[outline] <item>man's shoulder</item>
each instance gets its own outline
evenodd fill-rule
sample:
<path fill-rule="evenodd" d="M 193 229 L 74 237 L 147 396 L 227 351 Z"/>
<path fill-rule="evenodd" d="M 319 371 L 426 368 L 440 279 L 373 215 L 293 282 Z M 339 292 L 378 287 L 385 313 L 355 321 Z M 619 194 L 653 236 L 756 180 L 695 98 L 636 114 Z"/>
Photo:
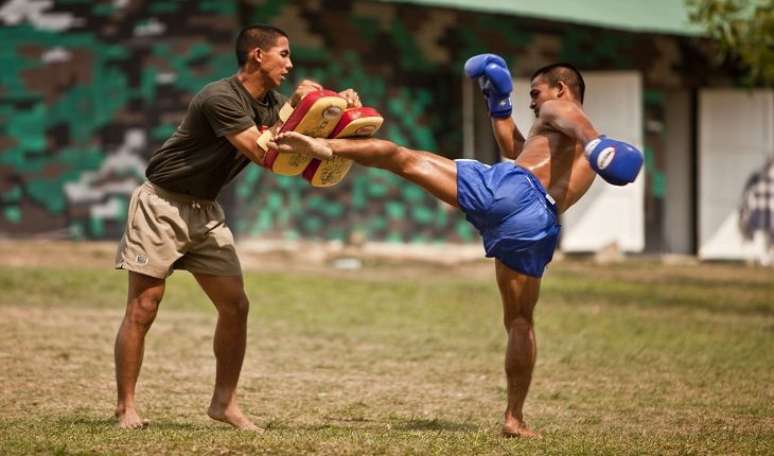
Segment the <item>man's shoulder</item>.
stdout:
<path fill-rule="evenodd" d="M 214 81 L 207 84 L 194 95 L 194 100 L 200 102 L 207 100 L 213 97 L 227 97 L 237 100 L 240 96 L 231 83 L 230 78 L 224 78 L 219 80 Z"/>
<path fill-rule="evenodd" d="M 544 102 L 540 109 L 540 115 L 556 115 L 564 112 L 570 109 L 577 109 L 577 106 L 573 103 L 569 101 L 560 99 L 552 99 Z"/>
<path fill-rule="evenodd" d="M 225 77 L 208 83 L 200 89 L 199 93 L 226 92 L 234 93 L 235 91 L 231 82 L 232 77 Z"/>

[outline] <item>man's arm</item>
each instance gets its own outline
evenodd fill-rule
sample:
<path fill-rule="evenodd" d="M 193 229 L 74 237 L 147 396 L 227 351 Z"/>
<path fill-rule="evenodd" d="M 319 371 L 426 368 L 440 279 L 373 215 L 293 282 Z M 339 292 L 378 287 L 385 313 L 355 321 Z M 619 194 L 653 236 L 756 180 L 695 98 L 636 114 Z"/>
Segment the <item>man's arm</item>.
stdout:
<path fill-rule="evenodd" d="M 225 135 L 228 140 L 238 151 L 257 164 L 262 165 L 266 151 L 258 146 L 258 140 L 262 133 L 254 125 L 246 129 L 237 133 Z M 276 131 L 281 125 L 281 122 L 277 122 L 272 128 Z"/>
<path fill-rule="evenodd" d="M 509 159 L 514 160 L 518 157 L 522 150 L 525 140 L 515 123 L 511 118 L 499 118 L 491 117 L 491 123 L 494 135 L 502 156 Z"/>
<path fill-rule="evenodd" d="M 539 118 L 540 121 L 550 126 L 571 138 L 585 145 L 594 139 L 598 138 L 599 134 L 593 126 L 590 120 L 585 114 L 579 106 L 573 103 L 561 100 L 551 100 L 546 102 L 540 107 Z"/>
<path fill-rule="evenodd" d="M 551 100 L 544 103 L 540 109 L 539 120 L 584 145 L 585 154 L 592 169 L 610 184 L 621 186 L 633 182 L 639 173 L 643 163 L 643 157 L 641 152 L 633 146 L 624 142 L 608 138 L 604 135 L 600 135 L 580 107 L 574 103 L 558 100 Z"/>
<path fill-rule="evenodd" d="M 525 139 L 511 118 L 512 106 L 510 100 L 510 95 L 512 91 L 512 77 L 503 58 L 495 54 L 481 54 L 472 57 L 466 61 L 464 69 L 467 76 L 477 80 L 487 103 L 491 118 L 491 123 L 495 139 L 503 156 L 510 159 L 515 159 L 521 152 Z"/>

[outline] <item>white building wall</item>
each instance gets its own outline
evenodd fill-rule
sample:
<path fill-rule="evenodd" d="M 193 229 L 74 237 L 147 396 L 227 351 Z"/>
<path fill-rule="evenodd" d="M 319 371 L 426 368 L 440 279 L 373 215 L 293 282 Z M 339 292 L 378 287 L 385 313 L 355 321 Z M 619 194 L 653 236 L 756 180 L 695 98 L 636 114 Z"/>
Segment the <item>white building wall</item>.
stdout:
<path fill-rule="evenodd" d="M 744 241 L 738 228 L 738 213 L 743 188 L 748 178 L 765 163 L 770 154 L 774 153 L 774 90 L 707 89 L 700 92 L 699 106 L 699 257 L 703 259 L 751 259 L 758 255 L 761 247 Z"/>

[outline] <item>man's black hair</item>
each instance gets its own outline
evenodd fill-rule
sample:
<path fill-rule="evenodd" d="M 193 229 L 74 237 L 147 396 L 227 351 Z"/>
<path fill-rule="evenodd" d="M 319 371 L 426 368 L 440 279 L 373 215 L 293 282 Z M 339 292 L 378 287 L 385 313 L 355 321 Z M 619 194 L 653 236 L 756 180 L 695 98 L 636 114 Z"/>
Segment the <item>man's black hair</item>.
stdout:
<path fill-rule="evenodd" d="M 543 76 L 551 87 L 556 87 L 559 81 L 564 82 L 570 89 L 575 97 L 582 103 L 584 98 L 585 90 L 585 83 L 581 74 L 577 68 L 570 64 L 566 63 L 557 63 L 545 66 L 535 71 L 529 80 L 531 81 L 539 76 Z"/>
<path fill-rule="evenodd" d="M 246 63 L 249 52 L 256 48 L 267 50 L 276 44 L 277 40 L 280 36 L 289 37 L 284 31 L 276 27 L 264 24 L 255 24 L 243 28 L 240 32 L 236 39 L 235 49 L 238 65 L 241 67 Z"/>

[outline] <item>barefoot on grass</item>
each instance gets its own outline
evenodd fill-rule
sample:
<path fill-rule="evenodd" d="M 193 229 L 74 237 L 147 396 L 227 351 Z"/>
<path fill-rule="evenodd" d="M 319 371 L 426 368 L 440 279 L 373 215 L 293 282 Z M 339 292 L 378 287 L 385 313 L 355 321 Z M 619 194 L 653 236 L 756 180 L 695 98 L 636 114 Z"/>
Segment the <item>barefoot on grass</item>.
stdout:
<path fill-rule="evenodd" d="M 116 411 L 115 416 L 117 420 L 117 427 L 124 429 L 143 429 L 147 427 L 150 421 L 141 419 L 136 410 L 132 409 L 122 411 Z"/>
<path fill-rule="evenodd" d="M 501 432 L 504 437 L 513 438 L 517 437 L 522 438 L 532 438 L 541 439 L 542 437 L 540 434 L 531 430 L 523 423 L 519 423 L 514 421 L 504 424 Z"/>
<path fill-rule="evenodd" d="M 229 424 L 238 429 L 241 430 L 256 432 L 261 433 L 265 431 L 263 428 L 257 426 L 243 414 L 237 406 L 232 406 L 223 408 L 213 405 L 211 405 L 208 410 L 208 416 L 215 420 Z"/>

